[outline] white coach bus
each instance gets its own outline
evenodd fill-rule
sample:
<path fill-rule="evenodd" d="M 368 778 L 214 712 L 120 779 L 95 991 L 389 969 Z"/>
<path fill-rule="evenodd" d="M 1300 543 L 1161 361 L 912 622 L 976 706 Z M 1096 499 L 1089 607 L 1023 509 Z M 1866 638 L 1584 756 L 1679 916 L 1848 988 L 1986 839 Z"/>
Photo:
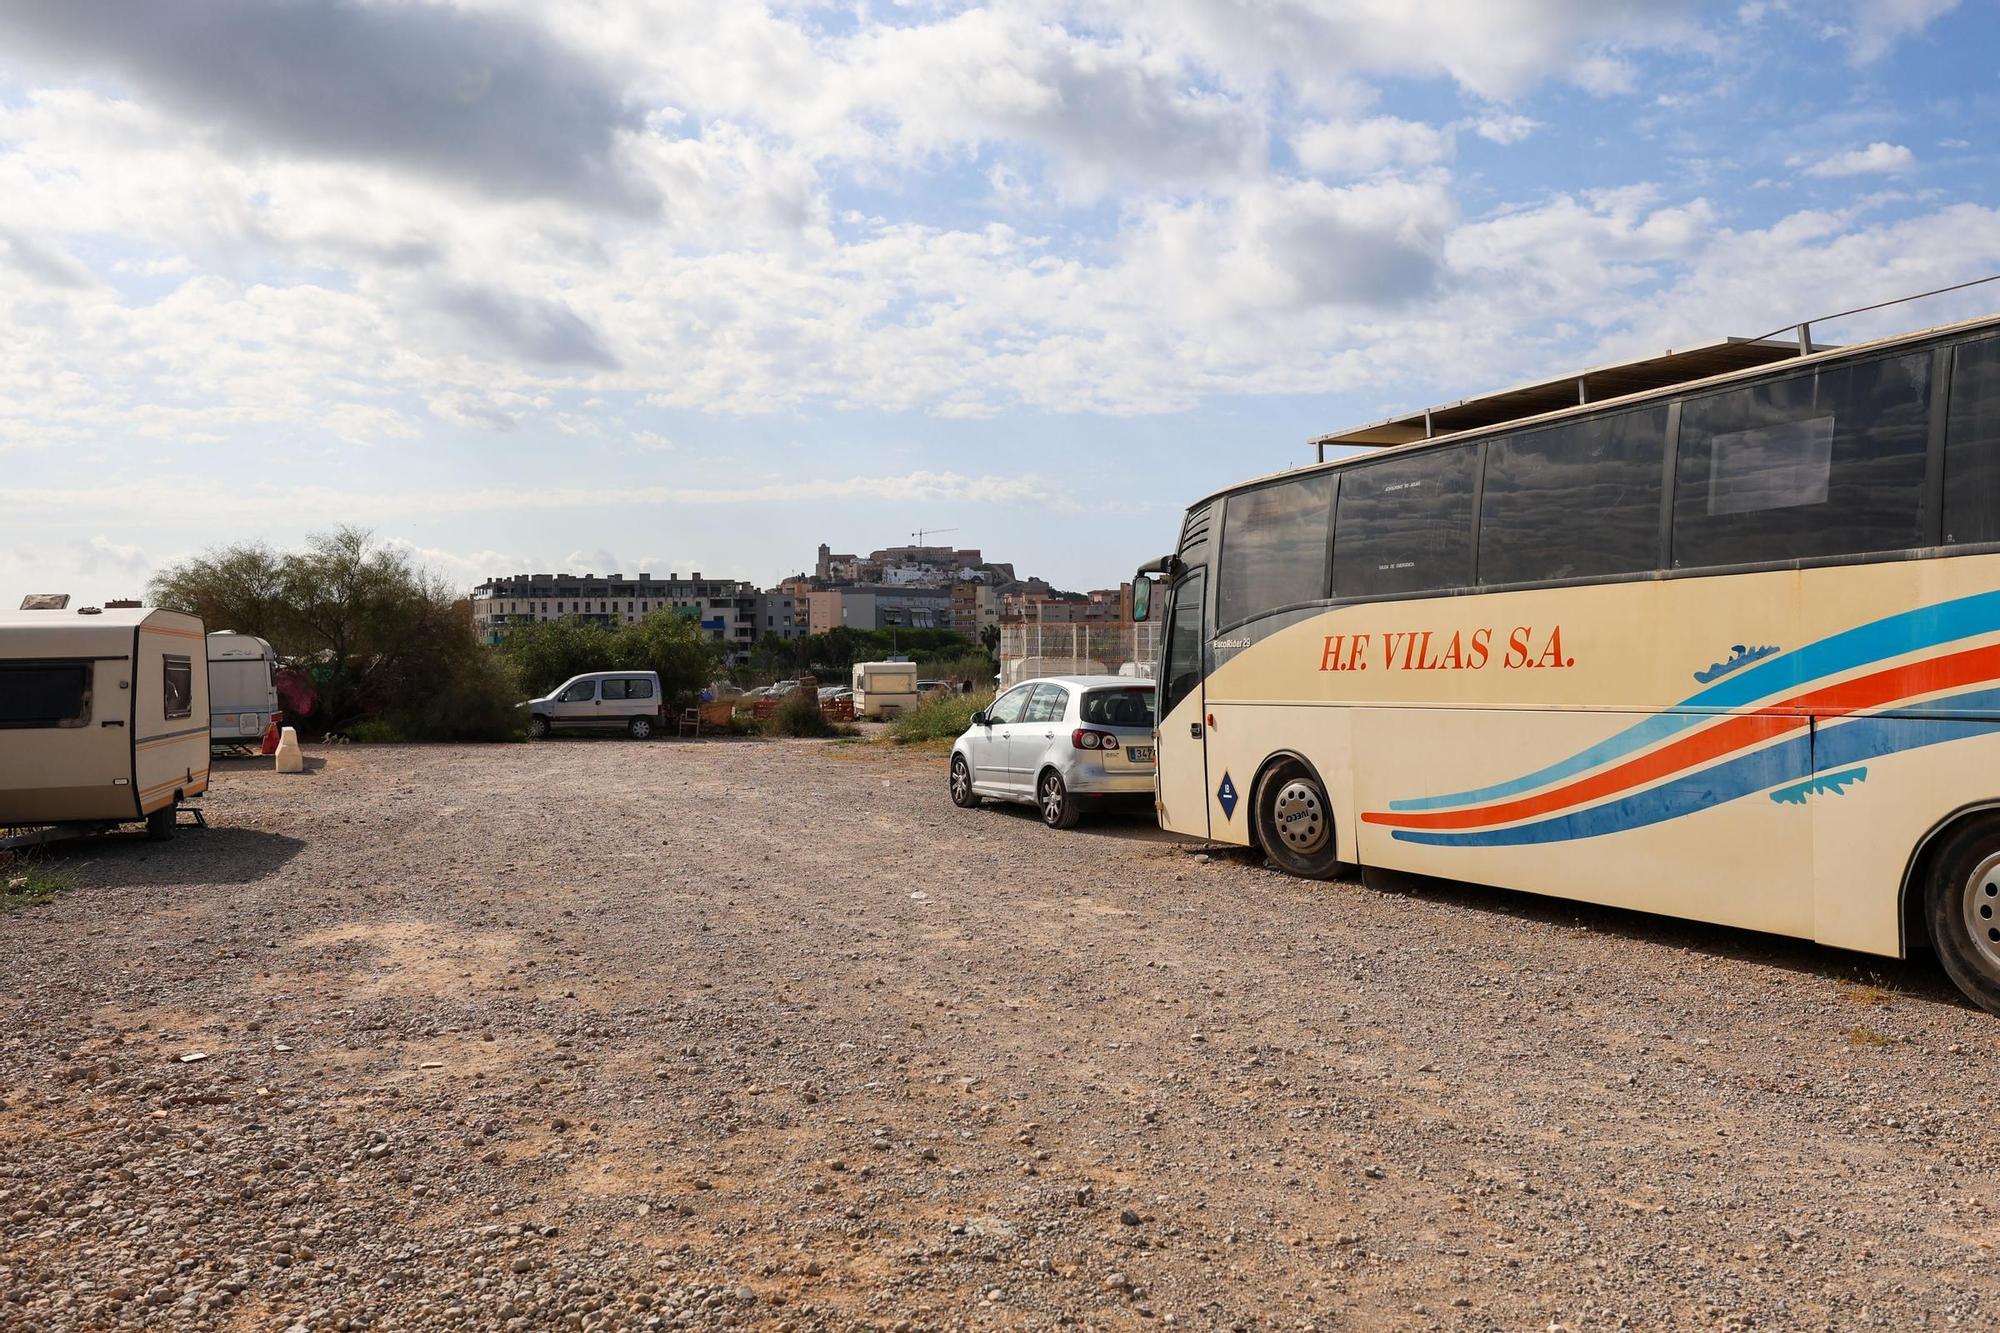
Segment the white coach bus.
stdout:
<path fill-rule="evenodd" d="M 1969 998 L 2000 1013 L 2000 317 L 1829 351 L 1740 341 L 1443 408 L 1328 440 L 1390 447 L 1236 486 L 1191 508 L 1176 552 L 1145 567 L 1136 599 L 1165 619 L 1158 690 L 1158 801 L 1162 823 L 1175 832 L 1260 848 L 1296 875 L 1327 877 L 1355 865 L 1402 870 L 1801 937 L 1886 956 L 1930 944 Z"/>

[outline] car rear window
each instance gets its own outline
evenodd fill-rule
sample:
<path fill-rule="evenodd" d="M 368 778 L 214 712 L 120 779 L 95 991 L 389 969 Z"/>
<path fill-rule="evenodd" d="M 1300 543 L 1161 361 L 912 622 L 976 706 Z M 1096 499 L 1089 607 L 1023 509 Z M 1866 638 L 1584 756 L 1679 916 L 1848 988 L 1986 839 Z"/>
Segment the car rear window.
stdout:
<path fill-rule="evenodd" d="M 1081 703 L 1081 720 L 1087 724 L 1115 727 L 1152 727 L 1154 723 L 1154 691 L 1150 688 L 1115 688 L 1086 692 Z"/>

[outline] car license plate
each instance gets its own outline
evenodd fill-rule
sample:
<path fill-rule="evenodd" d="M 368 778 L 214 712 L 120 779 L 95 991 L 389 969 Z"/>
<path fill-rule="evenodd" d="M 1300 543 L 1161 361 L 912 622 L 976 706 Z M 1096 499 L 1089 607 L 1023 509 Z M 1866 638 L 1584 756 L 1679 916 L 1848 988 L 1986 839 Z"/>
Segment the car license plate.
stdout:
<path fill-rule="evenodd" d="M 1129 762 L 1150 764 L 1154 762 L 1154 748 L 1149 746 L 1127 747 L 1127 754 Z"/>

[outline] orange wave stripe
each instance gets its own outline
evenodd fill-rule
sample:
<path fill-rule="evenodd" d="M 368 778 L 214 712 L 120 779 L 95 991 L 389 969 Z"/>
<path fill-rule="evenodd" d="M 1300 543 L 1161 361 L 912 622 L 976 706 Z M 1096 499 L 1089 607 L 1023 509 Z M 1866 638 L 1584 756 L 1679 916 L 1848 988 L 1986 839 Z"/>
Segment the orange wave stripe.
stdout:
<path fill-rule="evenodd" d="M 1494 805 L 1464 810 L 1408 813 L 1367 812 L 1361 818 L 1369 824 L 1416 829 L 1459 829 L 1518 821 L 1619 793 L 1804 727 L 1815 716 L 1839 716 L 1917 695 L 2000 678 L 2000 643 L 1892 668 L 1803 694 L 1752 713 L 1733 717 L 1709 729 L 1615 767 L 1548 792 Z"/>

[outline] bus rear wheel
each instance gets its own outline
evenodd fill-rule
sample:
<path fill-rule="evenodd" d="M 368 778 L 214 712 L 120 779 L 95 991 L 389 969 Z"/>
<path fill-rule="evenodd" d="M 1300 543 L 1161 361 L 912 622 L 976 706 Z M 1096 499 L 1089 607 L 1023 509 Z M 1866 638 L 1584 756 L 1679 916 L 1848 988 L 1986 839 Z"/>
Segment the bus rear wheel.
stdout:
<path fill-rule="evenodd" d="M 1987 817 L 1973 820 L 1947 836 L 1936 857 L 1926 896 L 1926 920 L 1930 938 L 1948 975 L 1966 996 L 1990 1013 L 2000 1014 L 2000 818 Z"/>
<path fill-rule="evenodd" d="M 1343 869 L 1337 855 L 1330 801 L 1318 776 L 1297 760 L 1274 765 L 1260 780 L 1253 797 L 1254 828 L 1267 857 L 1285 871 L 1304 878 L 1331 879 Z"/>

